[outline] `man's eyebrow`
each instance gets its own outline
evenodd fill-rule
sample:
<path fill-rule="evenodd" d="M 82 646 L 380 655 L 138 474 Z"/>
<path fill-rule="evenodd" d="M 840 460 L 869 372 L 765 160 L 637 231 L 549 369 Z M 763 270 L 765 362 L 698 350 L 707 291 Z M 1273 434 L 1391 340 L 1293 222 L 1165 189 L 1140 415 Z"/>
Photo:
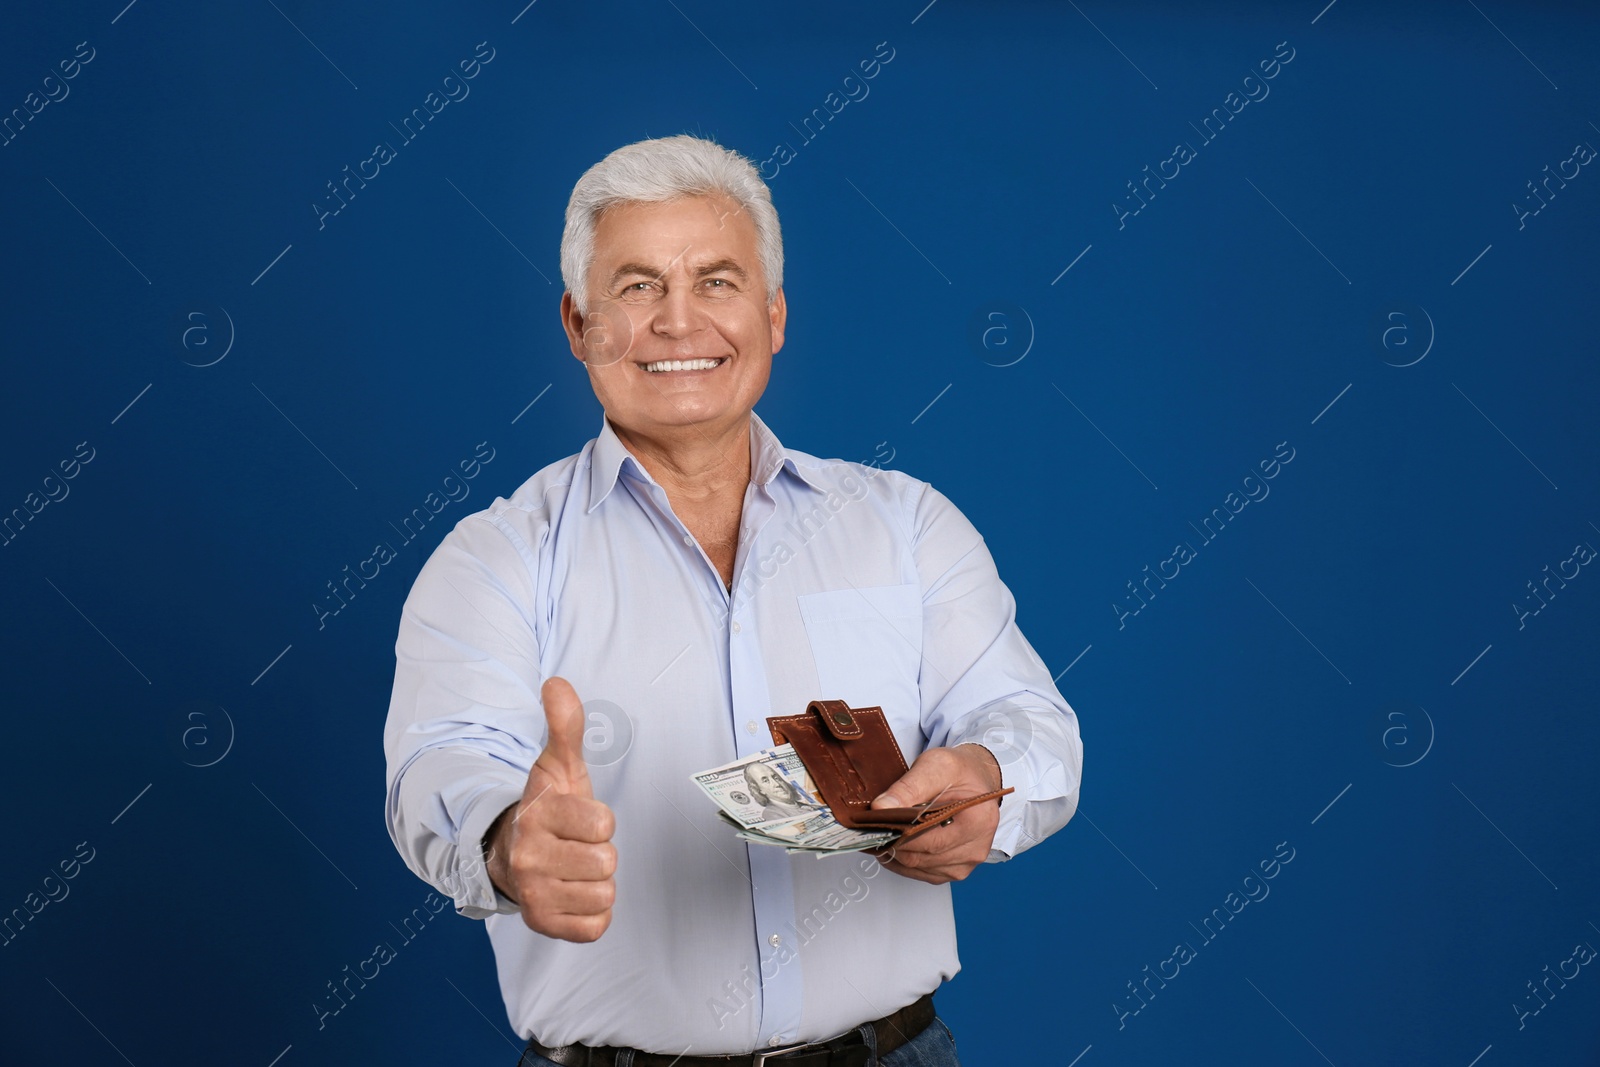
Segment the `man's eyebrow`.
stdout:
<path fill-rule="evenodd" d="M 743 281 L 748 279 L 748 274 L 734 259 L 726 257 L 696 268 L 696 276 L 704 276 L 721 273 L 733 274 Z"/>
<path fill-rule="evenodd" d="M 630 275 L 638 275 L 654 279 L 660 277 L 663 272 L 658 268 L 635 262 L 622 264 L 612 272 L 609 281 L 609 285 L 614 285 L 623 278 Z"/>

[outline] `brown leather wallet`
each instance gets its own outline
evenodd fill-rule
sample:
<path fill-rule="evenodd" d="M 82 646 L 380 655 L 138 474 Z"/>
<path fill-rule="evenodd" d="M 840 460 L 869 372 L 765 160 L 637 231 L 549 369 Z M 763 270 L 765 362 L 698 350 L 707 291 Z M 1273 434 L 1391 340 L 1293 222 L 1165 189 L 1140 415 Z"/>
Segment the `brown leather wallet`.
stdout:
<path fill-rule="evenodd" d="M 1015 791 L 1009 787 L 974 796 L 940 802 L 940 798 L 914 807 L 871 809 L 871 803 L 909 769 L 881 707 L 851 708 L 843 700 L 813 700 L 803 714 L 766 719 L 776 744 L 790 743 L 816 785 L 818 791 L 840 825 L 856 829 L 896 831 L 902 842 L 943 824 L 961 810 L 999 798 Z"/>

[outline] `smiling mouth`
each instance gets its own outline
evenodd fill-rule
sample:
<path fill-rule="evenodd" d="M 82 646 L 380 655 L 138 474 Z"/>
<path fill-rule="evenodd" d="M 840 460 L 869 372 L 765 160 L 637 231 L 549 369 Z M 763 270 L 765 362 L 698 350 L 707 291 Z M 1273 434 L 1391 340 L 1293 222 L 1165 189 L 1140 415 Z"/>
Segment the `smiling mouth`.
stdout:
<path fill-rule="evenodd" d="M 727 361 L 727 357 L 694 359 L 684 360 L 663 360 L 649 363 L 641 364 L 645 371 L 651 373 L 662 373 L 692 371 L 708 371 L 714 369 Z"/>

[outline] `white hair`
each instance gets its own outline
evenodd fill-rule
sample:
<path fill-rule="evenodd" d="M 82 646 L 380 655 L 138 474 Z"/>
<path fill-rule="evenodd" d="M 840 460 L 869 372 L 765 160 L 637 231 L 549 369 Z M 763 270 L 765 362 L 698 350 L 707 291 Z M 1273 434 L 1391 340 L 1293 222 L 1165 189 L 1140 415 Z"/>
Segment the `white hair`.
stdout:
<path fill-rule="evenodd" d="M 711 141 L 685 134 L 636 142 L 617 149 L 587 170 L 576 183 L 568 203 L 559 260 L 564 282 L 581 314 L 588 314 L 587 274 L 593 261 L 596 224 L 605 209 L 629 202 L 664 202 L 688 196 L 720 194 L 734 200 L 755 225 L 758 254 L 767 289 L 766 302 L 772 304 L 782 283 L 783 257 L 781 230 L 768 188 L 749 159 Z"/>

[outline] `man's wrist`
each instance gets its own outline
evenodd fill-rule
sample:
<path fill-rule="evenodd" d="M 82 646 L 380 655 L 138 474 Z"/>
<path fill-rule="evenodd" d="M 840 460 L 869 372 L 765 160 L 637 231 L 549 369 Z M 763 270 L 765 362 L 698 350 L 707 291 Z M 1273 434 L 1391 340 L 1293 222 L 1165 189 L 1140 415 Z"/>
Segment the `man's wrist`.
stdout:
<path fill-rule="evenodd" d="M 518 803 L 513 803 L 503 810 L 490 825 L 484 834 L 480 843 L 486 871 L 495 890 L 514 903 L 520 903 L 510 891 L 511 882 L 509 860 L 511 833 Z"/>
<path fill-rule="evenodd" d="M 997 759 L 988 747 L 978 742 L 964 742 L 956 748 L 969 747 L 977 749 L 981 755 L 980 760 L 984 767 L 984 773 L 989 784 L 989 790 L 997 790 L 1003 787 L 1003 775 Z"/>

